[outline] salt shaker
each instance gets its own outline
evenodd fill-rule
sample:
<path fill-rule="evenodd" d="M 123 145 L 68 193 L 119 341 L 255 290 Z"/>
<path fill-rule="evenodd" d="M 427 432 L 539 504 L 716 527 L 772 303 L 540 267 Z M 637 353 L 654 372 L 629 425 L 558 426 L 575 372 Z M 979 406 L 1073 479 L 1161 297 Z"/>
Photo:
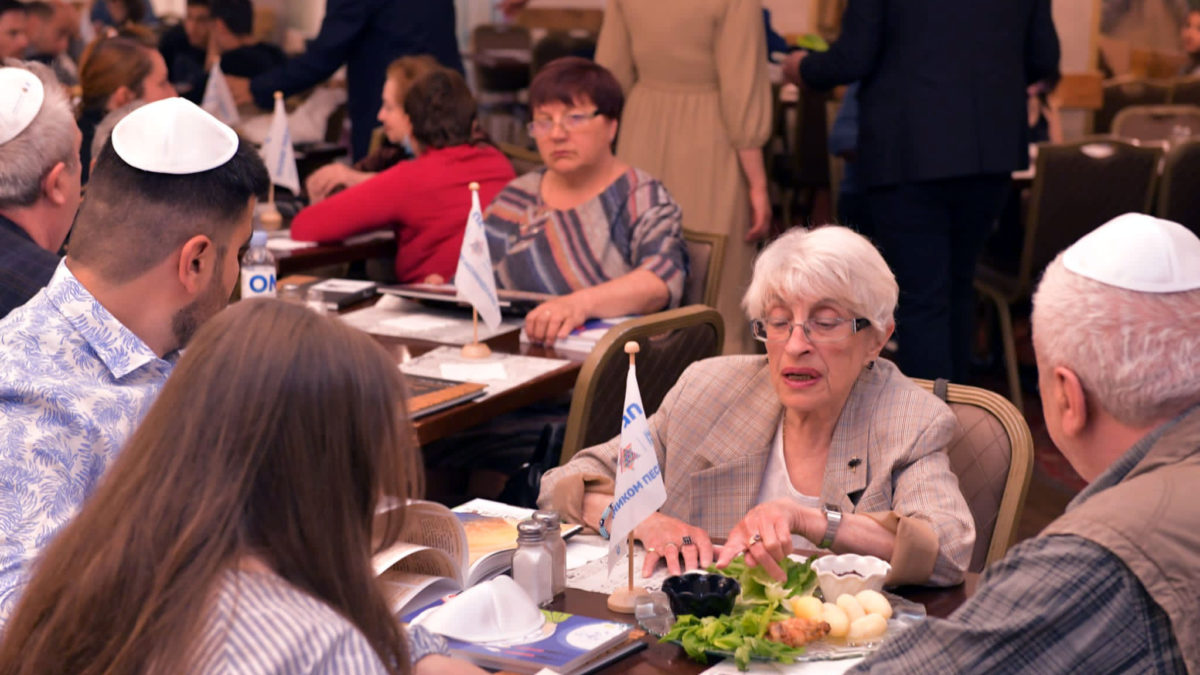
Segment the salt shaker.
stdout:
<path fill-rule="evenodd" d="M 311 310 L 320 315 L 326 315 L 328 311 L 325 301 L 324 294 L 321 289 L 310 287 L 307 292 L 305 304 Z"/>
<path fill-rule="evenodd" d="M 533 513 L 533 518 L 543 524 L 546 528 L 545 541 L 546 548 L 552 554 L 552 594 L 556 596 L 565 590 L 566 554 L 566 547 L 562 535 L 559 515 L 555 511 L 540 510 Z"/>
<path fill-rule="evenodd" d="M 517 549 L 513 556 L 512 567 L 512 576 L 517 583 L 540 608 L 552 602 L 553 564 L 552 555 L 545 546 L 545 526 L 536 520 L 522 520 L 518 525 Z"/>

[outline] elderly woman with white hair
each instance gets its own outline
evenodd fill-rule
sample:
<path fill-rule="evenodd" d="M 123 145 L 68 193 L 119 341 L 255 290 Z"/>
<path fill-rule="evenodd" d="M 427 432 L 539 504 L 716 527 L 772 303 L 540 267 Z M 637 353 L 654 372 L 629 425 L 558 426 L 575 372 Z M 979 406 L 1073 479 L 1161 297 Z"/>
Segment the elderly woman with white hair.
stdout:
<path fill-rule="evenodd" d="M 945 452 L 957 419 L 944 403 L 916 385 L 878 355 L 893 331 L 898 288 L 890 269 L 869 241 L 845 227 L 829 226 L 808 231 L 796 228 L 775 241 L 760 254 L 743 303 L 755 338 L 765 343 L 767 356 L 723 356 L 695 363 L 686 370 L 648 421 L 668 494 L 665 504 L 633 531 L 647 551 L 642 573 L 648 577 L 662 559 L 670 572 L 709 565 L 714 559 L 710 536 L 729 534 L 720 564 L 743 551 L 775 575 L 781 574 L 775 560 L 793 549 L 793 533 L 834 552 L 871 554 L 892 562 L 889 583 L 954 584 L 962 580 L 974 541 L 973 521 Z M 584 451 L 544 476 L 538 503 L 604 533 L 611 506 L 619 437 Z"/>

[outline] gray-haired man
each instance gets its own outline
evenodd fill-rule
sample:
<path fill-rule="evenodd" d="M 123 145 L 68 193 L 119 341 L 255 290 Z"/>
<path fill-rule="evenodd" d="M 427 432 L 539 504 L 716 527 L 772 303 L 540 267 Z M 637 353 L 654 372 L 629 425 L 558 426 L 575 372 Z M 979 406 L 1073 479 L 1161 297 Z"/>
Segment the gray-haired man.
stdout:
<path fill-rule="evenodd" d="M 0 68 L 0 319 L 27 301 L 50 280 L 59 261 L 58 253 L 68 233 L 80 202 L 80 134 L 66 93 L 49 68 L 40 64 L 9 61 L 18 65 Z"/>

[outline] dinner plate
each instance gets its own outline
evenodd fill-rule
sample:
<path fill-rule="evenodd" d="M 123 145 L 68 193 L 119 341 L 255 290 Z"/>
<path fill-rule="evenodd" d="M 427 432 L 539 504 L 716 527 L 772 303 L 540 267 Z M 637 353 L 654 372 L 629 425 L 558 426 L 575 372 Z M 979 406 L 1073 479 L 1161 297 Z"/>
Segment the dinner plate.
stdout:
<path fill-rule="evenodd" d="M 893 615 L 888 621 L 887 629 L 883 635 L 871 641 L 848 644 L 842 639 L 828 637 L 806 645 L 804 654 L 796 656 L 795 662 L 826 661 L 863 657 L 875 650 L 887 639 L 904 630 L 926 619 L 925 606 L 884 591 L 885 596 L 893 606 Z M 709 650 L 705 652 L 711 657 L 720 658 L 733 658 L 733 651 Z M 761 657 L 752 657 L 752 660 L 774 660 Z M 676 640 L 671 640 L 675 644 L 682 644 Z"/>

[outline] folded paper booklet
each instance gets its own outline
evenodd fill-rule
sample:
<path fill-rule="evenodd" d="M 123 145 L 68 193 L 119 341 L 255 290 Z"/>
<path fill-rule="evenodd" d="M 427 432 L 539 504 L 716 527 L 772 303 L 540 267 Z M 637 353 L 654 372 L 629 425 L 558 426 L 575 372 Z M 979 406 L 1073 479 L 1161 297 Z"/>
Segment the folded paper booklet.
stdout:
<path fill-rule="evenodd" d="M 404 377 L 409 394 L 408 403 L 410 417 L 414 419 L 483 396 L 486 392 L 487 386 L 479 383 L 450 380 L 404 373 Z"/>
<path fill-rule="evenodd" d="M 380 292 L 421 302 L 436 307 L 460 307 L 469 309 L 470 304 L 458 297 L 456 288 L 449 284 L 403 284 L 380 287 Z M 533 292 L 508 289 L 497 289 L 498 304 L 504 314 L 522 316 L 538 305 L 557 296 Z"/>
<path fill-rule="evenodd" d="M 315 289 L 321 291 L 323 303 L 326 309 L 333 311 L 341 310 L 368 299 L 376 295 L 377 284 L 371 281 L 344 279 L 323 279 L 313 276 L 296 274 L 288 276 L 278 280 L 277 287 L 281 289 L 290 284 L 298 286 L 300 298 L 307 298 L 307 294 L 310 289 Z"/>
<path fill-rule="evenodd" d="M 564 338 L 556 339 L 554 346 L 555 351 L 565 350 L 589 354 L 610 329 L 626 321 L 637 318 L 637 315 L 628 315 L 601 319 L 597 318 L 590 319 L 573 330 Z M 519 336 L 522 343 L 528 343 L 528 337 L 523 330 Z"/>
<path fill-rule="evenodd" d="M 383 585 L 393 612 L 400 615 L 510 570 L 517 537 L 516 523 L 532 516 L 533 510 L 477 498 L 452 510 L 438 503 L 421 500 L 411 500 L 405 513 L 405 528 L 399 542 L 374 556 L 373 566 Z M 580 525 L 562 524 L 564 537 L 580 532 Z M 380 517 L 388 509 L 385 505 L 380 511 Z"/>
<path fill-rule="evenodd" d="M 538 610 L 525 595 L 525 599 L 539 616 L 532 631 L 520 637 L 488 641 L 466 640 L 464 634 L 487 636 L 490 632 L 484 620 L 482 626 L 446 631 L 455 635 L 446 635 L 437 625 L 446 623 L 447 617 L 435 618 L 434 613 L 442 610 L 455 612 L 449 620 L 465 625 L 479 619 L 486 607 L 452 608 L 455 602 L 478 602 L 480 598 L 470 598 L 465 594 L 439 601 L 402 617 L 406 621 L 444 635 L 452 656 L 469 661 L 481 667 L 518 673 L 538 673 L 544 669 L 563 675 L 575 675 L 591 672 L 646 647 L 646 643 L 638 639 L 630 624 L 547 610 Z"/>

